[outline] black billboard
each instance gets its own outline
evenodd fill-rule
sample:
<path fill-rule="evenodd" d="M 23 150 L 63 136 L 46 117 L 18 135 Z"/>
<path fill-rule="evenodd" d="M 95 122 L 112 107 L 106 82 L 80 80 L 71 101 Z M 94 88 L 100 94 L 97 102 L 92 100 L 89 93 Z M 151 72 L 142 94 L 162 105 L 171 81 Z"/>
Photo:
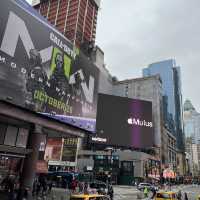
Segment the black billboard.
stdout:
<path fill-rule="evenodd" d="M 76 48 L 61 34 L 44 20 L 33 12 L 30 12 L 32 8 L 23 6 L 20 1 L 6 0 L 2 0 L 0 8 L 0 17 L 1 21 L 0 34 L 0 99 L 8 101 L 12 103 L 56 119 L 90 131 L 95 131 L 95 125 L 97 97 L 99 71 L 80 50 Z"/>
<path fill-rule="evenodd" d="M 147 148 L 152 147 L 154 142 L 153 135 L 152 110 L 152 102 L 128 98 L 124 97 L 112 96 L 111 95 L 99 94 L 98 101 L 97 111 L 96 128 L 96 136 L 92 136 L 90 141 L 94 143 L 100 143 L 108 145 L 127 147 L 140 148 Z"/>

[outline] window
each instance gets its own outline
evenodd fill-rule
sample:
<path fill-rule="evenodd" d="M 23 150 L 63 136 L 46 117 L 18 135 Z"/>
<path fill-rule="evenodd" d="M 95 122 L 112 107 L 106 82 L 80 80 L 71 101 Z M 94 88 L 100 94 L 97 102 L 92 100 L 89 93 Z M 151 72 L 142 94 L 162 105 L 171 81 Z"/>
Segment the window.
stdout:
<path fill-rule="evenodd" d="M 8 127 L 4 124 L 0 123 L 0 144 L 4 144 L 4 140 L 7 128 Z"/>
<path fill-rule="evenodd" d="M 4 143 L 5 145 L 14 146 L 15 146 L 17 136 L 18 130 L 18 128 L 13 126 L 8 126 L 7 129 L 5 138 Z"/>
<path fill-rule="evenodd" d="M 16 144 L 17 147 L 21 147 L 26 148 L 28 136 L 28 129 L 20 128 L 18 132 L 18 134 Z"/>
<path fill-rule="evenodd" d="M 170 199 L 170 195 L 165 193 L 157 193 L 157 198 Z"/>
<path fill-rule="evenodd" d="M 124 173 L 132 173 L 133 171 L 133 163 L 128 161 L 123 161 L 122 164 L 122 169 Z"/>

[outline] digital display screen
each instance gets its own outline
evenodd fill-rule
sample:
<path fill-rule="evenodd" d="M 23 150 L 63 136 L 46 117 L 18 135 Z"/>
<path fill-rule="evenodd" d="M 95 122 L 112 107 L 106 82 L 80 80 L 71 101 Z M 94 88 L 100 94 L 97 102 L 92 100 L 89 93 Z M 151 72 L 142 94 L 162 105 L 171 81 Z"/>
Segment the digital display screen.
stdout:
<path fill-rule="evenodd" d="M 153 134 L 152 109 L 152 102 L 128 98 L 108 95 L 103 94 L 99 94 L 98 100 L 98 104 L 96 124 L 96 135 L 95 139 L 93 138 L 92 142 L 102 143 L 110 145 L 130 147 L 139 148 L 145 148 L 152 147 L 154 143 Z"/>

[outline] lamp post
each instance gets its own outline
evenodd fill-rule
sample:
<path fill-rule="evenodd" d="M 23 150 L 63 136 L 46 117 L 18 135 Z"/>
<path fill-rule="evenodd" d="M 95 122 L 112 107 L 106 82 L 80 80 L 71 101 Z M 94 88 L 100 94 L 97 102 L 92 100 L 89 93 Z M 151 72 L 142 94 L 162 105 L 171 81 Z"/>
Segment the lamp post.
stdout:
<path fill-rule="evenodd" d="M 105 150 L 110 152 L 110 157 L 109 162 L 110 160 L 109 165 L 109 173 L 107 179 L 107 185 L 109 183 L 109 179 L 108 181 L 109 177 L 111 182 L 112 178 L 112 170 L 113 158 L 112 158 L 114 150 L 113 147 L 107 147 Z"/>

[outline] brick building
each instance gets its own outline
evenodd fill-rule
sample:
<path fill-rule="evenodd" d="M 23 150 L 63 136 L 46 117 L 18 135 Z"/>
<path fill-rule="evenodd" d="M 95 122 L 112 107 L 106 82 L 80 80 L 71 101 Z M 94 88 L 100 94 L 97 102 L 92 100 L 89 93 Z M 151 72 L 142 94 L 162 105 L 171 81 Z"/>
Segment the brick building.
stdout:
<path fill-rule="evenodd" d="M 97 16 L 100 3 L 100 0 L 33 0 L 33 5 L 39 12 L 42 16 L 46 17 L 49 22 L 57 27 L 58 30 L 64 34 L 67 38 L 78 46 L 79 46 L 84 42 L 94 42 L 95 40 L 96 34 Z"/>

